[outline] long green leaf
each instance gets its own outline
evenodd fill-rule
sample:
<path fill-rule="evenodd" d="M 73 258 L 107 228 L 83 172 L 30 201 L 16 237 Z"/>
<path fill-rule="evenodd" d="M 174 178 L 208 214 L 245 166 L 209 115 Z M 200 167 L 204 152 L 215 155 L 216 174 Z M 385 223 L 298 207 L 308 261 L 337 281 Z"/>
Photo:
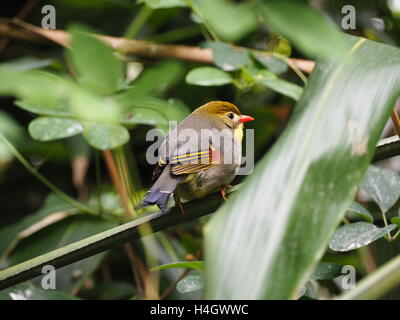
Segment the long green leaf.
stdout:
<path fill-rule="evenodd" d="M 330 238 L 353 198 L 371 159 L 380 134 L 400 91 L 400 51 L 393 47 L 354 37 L 348 37 L 351 47 L 345 60 L 331 60 L 318 64 L 311 76 L 303 94 L 295 108 L 295 113 L 283 135 L 266 157 L 259 162 L 254 172 L 245 182 L 243 188 L 226 203 L 206 227 L 206 297 L 212 299 L 285 299 L 294 298 L 301 285 L 307 280 L 314 266 L 322 256 Z"/>

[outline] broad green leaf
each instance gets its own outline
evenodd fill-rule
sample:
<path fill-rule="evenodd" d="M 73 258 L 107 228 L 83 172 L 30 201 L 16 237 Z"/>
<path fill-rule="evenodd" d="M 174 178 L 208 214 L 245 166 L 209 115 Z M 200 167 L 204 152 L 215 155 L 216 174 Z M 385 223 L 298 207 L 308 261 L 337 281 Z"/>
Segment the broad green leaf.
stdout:
<path fill-rule="evenodd" d="M 371 165 L 368 170 L 366 174 L 363 182 L 361 188 L 365 190 L 372 198 L 377 204 L 380 208 L 383 213 L 386 213 L 396 202 L 399 198 L 400 194 L 400 178 L 399 174 L 395 172 L 388 169 L 375 166 Z"/>
<path fill-rule="evenodd" d="M 249 63 L 249 54 L 247 50 L 242 50 L 236 49 L 230 45 L 222 42 L 211 42 L 207 44 L 212 50 L 214 62 L 221 69 L 226 71 L 230 71 L 237 70 Z"/>
<path fill-rule="evenodd" d="M 182 293 L 186 293 L 195 291 L 203 289 L 204 285 L 204 279 L 203 275 L 189 275 L 178 282 L 176 288 L 178 292 Z"/>
<path fill-rule="evenodd" d="M 204 262 L 202 261 L 183 261 L 181 262 L 176 262 L 162 265 L 152 268 L 151 271 L 155 271 L 160 270 L 175 268 L 197 269 L 203 269 L 204 267 Z"/>
<path fill-rule="evenodd" d="M 258 20 L 254 8 L 253 4 L 247 3 L 240 4 L 234 3 L 228 0 L 198 0 L 200 1 L 195 1 L 196 7 L 200 15 L 200 19 L 205 21 L 206 24 L 222 38 L 222 40 L 229 41 L 236 41 L 257 28 L 258 24 Z"/>
<path fill-rule="evenodd" d="M 206 299 L 292 299 L 310 275 L 313 268 L 321 258 L 335 229 L 353 200 L 358 187 L 368 167 L 380 135 L 400 92 L 400 51 L 394 47 L 355 37 L 345 37 L 352 47 L 346 60 L 331 60 L 317 64 L 285 130 L 268 154 L 259 161 L 252 174 L 244 180 L 242 187 L 226 202 L 205 227 Z"/>
<path fill-rule="evenodd" d="M 25 110 L 36 114 L 43 115 L 66 117 L 73 117 L 85 120 L 98 121 L 115 121 L 120 118 L 122 110 L 120 106 L 113 98 L 100 96 L 65 77 L 41 71 L 36 70 L 14 73 L 7 72 L 6 68 L 0 68 L 0 95 L 15 95 L 20 101 L 16 101 L 16 105 Z"/>
<path fill-rule="evenodd" d="M 317 266 L 316 270 L 311 275 L 310 279 L 315 280 L 320 280 L 333 279 L 337 277 L 342 275 L 342 265 L 336 263 L 324 262 L 320 262 Z"/>
<path fill-rule="evenodd" d="M 120 88 L 124 81 L 124 64 L 113 55 L 113 50 L 101 41 L 88 34 L 78 30 L 75 28 L 70 29 L 71 39 L 71 48 L 68 52 L 68 55 L 78 76 L 79 82 L 90 88 L 95 90 L 100 93 L 107 94 L 112 92 Z"/>
<path fill-rule="evenodd" d="M 60 248 L 74 242 L 116 226 L 116 223 L 107 221 L 100 218 L 82 214 L 69 217 L 45 228 L 20 242 L 7 260 L 7 266 L 14 265 L 27 260 L 41 255 L 57 248 Z M 57 270 L 56 285 L 56 289 L 68 293 L 80 286 L 83 282 L 91 273 L 95 271 L 104 257 L 104 252 L 85 259 L 84 259 Z M 32 282 L 40 287 L 42 277 L 37 277 Z"/>
<path fill-rule="evenodd" d="M 213 67 L 201 67 L 190 70 L 186 77 L 186 82 L 190 84 L 202 86 L 218 86 L 225 85 L 231 83 L 233 79 L 229 73 L 223 71 Z"/>
<path fill-rule="evenodd" d="M 154 66 L 150 68 L 146 68 L 133 83 L 132 93 L 136 96 L 151 95 L 161 94 L 178 83 L 183 79 L 184 73 L 183 65 L 179 61 L 173 60 L 167 60 Z"/>
<path fill-rule="evenodd" d="M 291 98 L 297 101 L 302 94 L 303 88 L 295 84 L 285 80 L 279 78 L 271 72 L 267 70 L 262 70 L 257 74 L 253 76 L 256 82 L 266 86 L 272 90 L 282 94 Z"/>
<path fill-rule="evenodd" d="M 93 122 L 84 122 L 84 128 L 83 135 L 87 142 L 93 147 L 97 149 L 104 150 L 113 149 L 126 143 L 129 141 L 129 134 L 128 130 L 124 127 L 118 124 L 109 123 Z"/>
<path fill-rule="evenodd" d="M 377 227 L 373 224 L 364 222 L 357 222 L 344 225 L 337 230 L 333 236 L 329 243 L 329 248 L 335 251 L 348 251 L 356 249 L 365 246 L 374 241 L 385 236 L 389 232 L 395 229 L 396 225 L 392 224 L 382 228 Z"/>
<path fill-rule="evenodd" d="M 362 217 L 366 222 L 373 223 L 374 220 L 373 217 L 370 212 L 357 202 L 353 201 L 349 208 L 348 207 L 348 211 L 356 214 Z"/>
<path fill-rule="evenodd" d="M 43 289 L 40 287 L 29 284 L 23 283 L 4 290 L 0 291 L 0 300 L 78 300 L 80 299 L 56 290 L 50 289 Z"/>
<path fill-rule="evenodd" d="M 335 57 L 343 57 L 347 51 L 347 47 L 336 27 L 318 12 L 303 4 L 297 1 L 289 0 L 268 0 L 261 6 L 261 10 L 267 25 L 294 43 L 294 45 L 306 54 L 316 58 L 325 59 Z"/>
<path fill-rule="evenodd" d="M 164 8 L 181 7 L 187 7 L 188 5 L 188 1 L 190 0 L 139 0 L 138 3 L 144 3 L 151 8 L 156 9 Z"/>
<path fill-rule="evenodd" d="M 65 118 L 49 117 L 40 117 L 30 122 L 28 129 L 30 134 L 33 139 L 40 141 L 48 141 L 70 137 L 78 134 L 83 131 L 83 125 L 77 120 Z"/>

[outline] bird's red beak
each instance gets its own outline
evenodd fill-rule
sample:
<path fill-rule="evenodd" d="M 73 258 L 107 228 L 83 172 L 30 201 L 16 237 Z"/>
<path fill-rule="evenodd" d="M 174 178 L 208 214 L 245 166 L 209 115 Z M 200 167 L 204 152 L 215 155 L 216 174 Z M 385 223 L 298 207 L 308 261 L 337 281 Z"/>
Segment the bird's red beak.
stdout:
<path fill-rule="evenodd" d="M 246 115 L 241 115 L 240 118 L 239 122 L 242 123 L 250 121 L 253 121 L 254 119 L 253 117 Z"/>

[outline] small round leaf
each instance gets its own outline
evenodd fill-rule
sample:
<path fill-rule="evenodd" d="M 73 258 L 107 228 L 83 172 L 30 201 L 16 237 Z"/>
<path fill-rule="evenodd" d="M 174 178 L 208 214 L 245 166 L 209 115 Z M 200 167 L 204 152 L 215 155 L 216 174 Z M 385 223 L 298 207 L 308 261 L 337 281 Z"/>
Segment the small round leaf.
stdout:
<path fill-rule="evenodd" d="M 39 117 L 32 121 L 29 125 L 28 129 L 30 134 L 33 139 L 40 141 L 48 141 L 70 137 L 78 134 L 83 131 L 83 125 L 77 120 L 68 118 L 46 117 Z"/>
<path fill-rule="evenodd" d="M 343 252 L 353 250 L 365 246 L 374 241 L 386 235 L 387 233 L 396 228 L 396 224 L 392 224 L 382 228 L 380 228 L 370 223 L 362 222 L 347 224 L 337 229 L 329 243 L 330 249 Z"/>
<path fill-rule="evenodd" d="M 186 293 L 195 291 L 203 289 L 204 285 L 204 277 L 201 275 L 191 275 L 184 278 L 178 282 L 177 287 L 176 287 L 178 292 L 182 293 Z"/>
<path fill-rule="evenodd" d="M 83 133 L 84 137 L 88 143 L 96 149 L 105 150 L 113 149 L 126 143 L 129 141 L 129 134 L 128 130 L 124 127 L 118 124 L 97 122 L 87 122 Z"/>
<path fill-rule="evenodd" d="M 199 67 L 201 68 L 196 68 L 192 70 L 187 74 L 186 78 L 186 82 L 190 84 L 202 86 L 218 86 L 225 85 L 231 83 L 233 79 L 230 74 L 219 69 L 212 67 Z"/>

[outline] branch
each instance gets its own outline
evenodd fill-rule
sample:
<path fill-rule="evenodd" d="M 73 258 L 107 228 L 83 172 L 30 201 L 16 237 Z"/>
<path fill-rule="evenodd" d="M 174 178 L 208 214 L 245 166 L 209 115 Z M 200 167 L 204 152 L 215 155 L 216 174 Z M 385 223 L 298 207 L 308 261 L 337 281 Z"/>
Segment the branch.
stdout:
<path fill-rule="evenodd" d="M 49 265 L 59 268 L 70 264 L 127 242 L 165 229 L 199 217 L 207 215 L 216 211 L 220 205 L 224 202 L 219 194 L 213 194 L 204 199 L 191 201 L 184 204 L 185 210 L 185 214 L 182 215 L 180 209 L 174 207 L 169 214 L 154 213 L 132 221 L 76 242 L 8 268 L 0 272 L 0 290 L 4 289 L 30 279 L 32 279 L 42 274 L 42 266 Z M 147 223 L 151 224 L 151 228 L 140 228 Z M 238 186 L 229 189 L 229 193 L 237 190 Z"/>
<path fill-rule="evenodd" d="M 100 35 L 94 35 L 116 50 L 125 53 L 133 54 L 139 56 L 149 58 L 175 58 L 203 63 L 213 63 L 213 59 L 212 50 L 208 48 L 204 49 L 193 46 L 180 45 L 158 44 L 151 42 L 140 40 L 132 40 L 124 38 L 115 37 Z M 13 19 L 12 22 L 22 28 L 22 31 L 15 27 L 11 27 L 9 23 L 0 23 L 0 34 L 25 40 L 32 41 L 37 41 L 37 36 L 50 40 L 63 46 L 68 47 L 70 36 L 68 32 L 59 29 L 55 30 L 45 29 L 35 26 L 17 19 Z M 289 59 L 290 62 L 303 72 L 310 73 L 314 67 L 315 63 L 314 61 L 299 59 Z M 248 49 L 241 47 L 236 47 L 239 49 Z M 30 38 L 33 34 L 36 38 Z"/>
<path fill-rule="evenodd" d="M 400 155 L 400 141 L 398 136 L 393 136 L 388 138 L 384 139 L 379 143 L 377 147 L 372 161 L 374 162 L 383 160 L 396 156 Z"/>

